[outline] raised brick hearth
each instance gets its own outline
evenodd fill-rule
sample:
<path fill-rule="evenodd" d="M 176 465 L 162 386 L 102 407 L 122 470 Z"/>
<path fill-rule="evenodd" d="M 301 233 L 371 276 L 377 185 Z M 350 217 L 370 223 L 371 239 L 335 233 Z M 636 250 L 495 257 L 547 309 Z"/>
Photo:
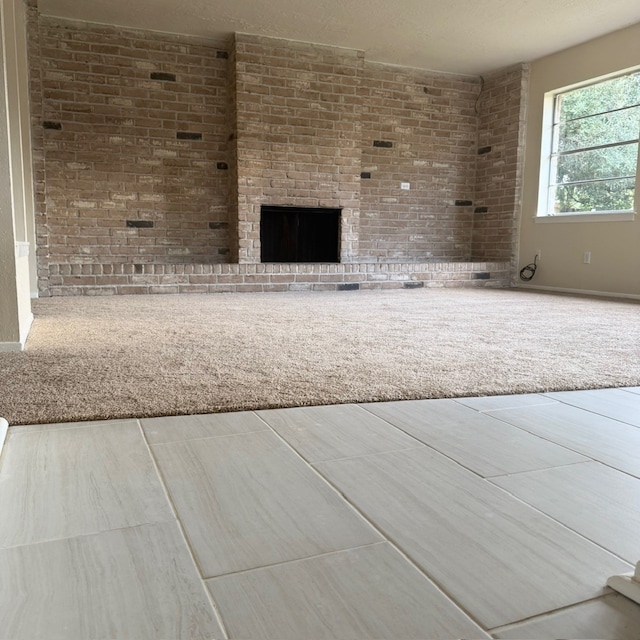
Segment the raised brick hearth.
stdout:
<path fill-rule="evenodd" d="M 434 287 L 506 287 L 509 282 L 510 266 L 508 262 L 449 262 L 445 263 L 313 264 L 188 264 L 175 265 L 93 264 L 51 264 L 50 293 L 55 296 L 74 295 L 103 295 L 126 294 L 256 292 L 281 291 L 325 291 L 367 289 L 388 289 Z"/>

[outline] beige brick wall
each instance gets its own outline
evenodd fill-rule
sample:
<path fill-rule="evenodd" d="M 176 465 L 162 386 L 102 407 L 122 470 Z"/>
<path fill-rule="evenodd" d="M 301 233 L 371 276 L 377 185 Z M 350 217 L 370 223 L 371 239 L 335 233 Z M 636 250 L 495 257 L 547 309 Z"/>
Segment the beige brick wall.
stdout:
<path fill-rule="evenodd" d="M 358 266 L 369 263 L 414 263 L 498 260 L 501 283 L 504 263 L 512 258 L 519 204 L 523 112 L 526 69 L 507 70 L 489 77 L 479 99 L 480 80 L 368 63 L 359 51 L 239 34 L 230 42 L 204 42 L 182 37 L 42 18 L 32 2 L 29 11 L 29 46 L 40 287 L 42 295 L 81 292 L 100 286 L 117 293 L 144 290 L 135 279 L 150 273 L 173 277 L 179 265 L 253 264 L 260 261 L 259 226 L 261 204 L 343 208 L 340 261 Z M 244 286 L 254 286 L 237 270 L 226 274 Z M 444 273 L 432 282 L 457 281 Z M 478 155 L 478 147 L 491 146 L 491 153 Z M 410 191 L 400 190 L 400 182 L 410 182 Z M 488 282 L 469 280 L 473 286 L 492 284 Z M 485 205 L 487 213 L 472 213 Z M 168 287 L 165 279 L 153 286 Z"/>
<path fill-rule="evenodd" d="M 227 52 L 217 46 L 152 33 L 74 23 L 61 23 L 40 17 L 39 24 L 31 27 L 31 63 L 33 83 L 34 137 L 38 160 L 44 163 L 44 195 L 47 211 L 40 213 L 38 231 L 43 262 L 99 263 L 206 262 L 229 261 L 228 216 L 228 172 L 221 167 L 226 166 Z"/>
<path fill-rule="evenodd" d="M 358 254 L 361 112 L 361 99 L 358 92 L 364 60 L 361 52 L 237 33 L 235 41 L 236 130 L 238 185 L 238 258 L 240 262 L 260 262 L 259 228 L 261 204 L 342 208 L 341 261 L 354 261 Z"/>
<path fill-rule="evenodd" d="M 514 260 L 518 221 L 521 213 L 521 199 L 526 97 L 529 69 L 525 64 L 519 66 L 489 75 L 486 79 L 479 101 L 478 148 L 474 211 L 479 207 L 487 210 L 474 214 L 471 258 L 483 260 Z"/>
<path fill-rule="evenodd" d="M 456 206 L 455 201 L 472 201 L 474 192 L 477 122 L 474 106 L 480 87 L 478 78 L 467 79 L 415 70 L 406 70 L 367 63 L 362 84 L 363 114 L 360 249 L 362 258 L 377 261 L 391 261 L 442 259 L 468 259 L 471 250 L 472 206 Z M 401 182 L 410 183 L 410 190 L 401 190 Z"/>

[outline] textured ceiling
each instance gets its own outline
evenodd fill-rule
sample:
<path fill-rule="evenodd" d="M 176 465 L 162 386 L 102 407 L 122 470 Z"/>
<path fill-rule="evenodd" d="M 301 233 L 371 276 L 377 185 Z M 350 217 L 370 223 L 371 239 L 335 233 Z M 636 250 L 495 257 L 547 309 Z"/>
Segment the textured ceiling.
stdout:
<path fill-rule="evenodd" d="M 426 69 L 468 74 L 477 74 L 540 57 L 635 23 L 640 22 L 640 2 L 636 0 L 39 0 L 41 14 L 85 21 L 218 39 L 235 31 L 325 44 L 363 50 L 368 60 Z"/>

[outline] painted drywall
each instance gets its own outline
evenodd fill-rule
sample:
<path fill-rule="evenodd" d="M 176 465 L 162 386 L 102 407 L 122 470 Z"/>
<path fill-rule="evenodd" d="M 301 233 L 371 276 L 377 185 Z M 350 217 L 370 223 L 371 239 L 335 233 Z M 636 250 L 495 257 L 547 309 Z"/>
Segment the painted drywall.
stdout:
<path fill-rule="evenodd" d="M 31 121 L 28 50 L 27 39 L 27 8 L 25 2 L 14 2 L 15 12 L 14 23 L 16 63 L 16 84 L 18 92 L 18 99 L 22 168 L 23 175 L 24 217 L 26 240 L 29 245 L 28 265 L 29 269 L 29 283 L 31 298 L 38 297 L 36 250 L 35 252 L 36 240 L 33 168 L 31 129 Z"/>
<path fill-rule="evenodd" d="M 32 180 L 30 168 L 24 165 L 22 151 L 25 133 L 29 120 L 21 117 L 29 112 L 27 107 L 21 103 L 20 94 L 25 95 L 25 87 L 20 84 L 26 81 L 25 58 L 23 51 L 19 51 L 20 40 L 15 34 L 24 28 L 24 15 L 21 11 L 23 5 L 13 0 L 0 0 L 0 13 L 2 44 L 0 51 L 0 350 L 17 350 L 23 348 L 31 323 L 29 249 L 27 225 L 27 215 L 33 215 L 33 207 L 25 196 L 25 183 Z"/>
<path fill-rule="evenodd" d="M 468 0 L 427 1 L 421 0 L 351 0 L 344 2 L 333 0 L 271 0 L 267 2 L 239 2 L 235 0 L 98 0 L 39 0 L 40 10 L 47 16 L 150 30 L 220 38 L 239 32 L 365 50 L 368 60 L 402 66 L 467 74 L 483 73 L 537 57 L 634 23 L 638 15 L 638 0 L 617 0 L 613 3 L 596 0 L 538 0 L 533 1 L 485 0 L 475 2 Z"/>
<path fill-rule="evenodd" d="M 640 194 L 636 194 L 636 208 L 639 212 L 632 221 L 580 222 L 575 221 L 546 223 L 535 220 L 537 209 L 544 93 L 640 65 L 640 23 L 633 26 L 533 62 L 531 66 L 527 121 L 522 215 L 519 238 L 519 268 L 533 261 L 536 252 L 540 249 L 541 255 L 537 271 L 530 285 L 540 287 L 640 297 Z M 584 264 L 584 254 L 587 250 L 592 255 L 590 264 Z"/>

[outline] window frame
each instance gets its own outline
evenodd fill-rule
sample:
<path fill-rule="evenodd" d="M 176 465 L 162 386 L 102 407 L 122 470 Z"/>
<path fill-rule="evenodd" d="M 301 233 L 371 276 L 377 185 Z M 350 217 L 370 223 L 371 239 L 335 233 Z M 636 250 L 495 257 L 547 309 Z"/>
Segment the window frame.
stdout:
<path fill-rule="evenodd" d="M 551 202 L 552 188 L 556 177 L 552 175 L 557 157 L 554 153 L 554 126 L 556 122 L 557 99 L 562 95 L 573 91 L 602 83 L 620 77 L 640 72 L 640 66 L 637 66 L 594 78 L 547 92 L 544 95 L 539 182 L 537 211 L 535 217 L 536 222 L 608 222 L 634 220 L 639 206 L 640 196 L 640 130 L 638 136 L 638 155 L 636 165 L 634 204 L 633 209 L 627 210 L 596 211 L 588 212 L 566 212 L 556 213 Z M 628 142 L 621 142 L 620 146 Z"/>

